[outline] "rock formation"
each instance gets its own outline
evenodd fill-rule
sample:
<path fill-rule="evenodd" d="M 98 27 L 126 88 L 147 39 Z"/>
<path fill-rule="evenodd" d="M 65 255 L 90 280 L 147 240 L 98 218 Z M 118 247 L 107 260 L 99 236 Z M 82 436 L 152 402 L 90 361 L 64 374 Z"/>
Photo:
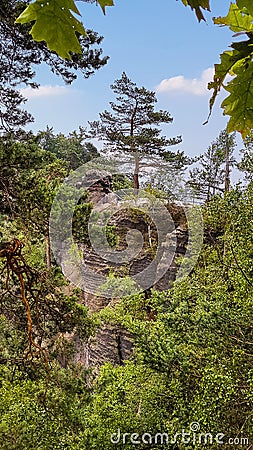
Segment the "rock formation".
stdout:
<path fill-rule="evenodd" d="M 137 275 L 150 266 L 155 257 L 158 239 L 156 227 L 143 211 L 132 208 L 122 207 L 122 203 L 117 209 L 117 201 L 115 201 L 115 194 L 111 192 L 111 179 L 107 178 L 95 183 L 90 189 L 89 199 L 100 212 L 109 205 L 113 205 L 114 213 L 108 223 L 113 229 L 117 238 L 116 250 L 121 252 L 127 249 L 127 233 L 132 230 L 137 230 L 142 234 L 143 244 L 140 253 L 125 264 L 114 262 L 108 264 L 108 260 L 98 253 L 91 246 L 82 247 L 84 261 L 86 266 L 95 272 L 107 276 L 111 270 L 118 276 L 132 276 Z M 120 325 L 104 323 L 98 330 L 95 338 L 91 338 L 87 346 L 83 347 L 77 342 L 77 348 L 76 361 L 80 361 L 87 366 L 99 366 L 107 361 L 117 364 L 123 364 L 124 360 L 130 357 L 134 347 L 134 337 Z M 168 289 L 175 279 L 177 270 L 177 258 L 185 253 L 188 240 L 187 223 L 183 208 L 179 205 L 167 203 L 166 208 L 173 221 L 173 228 L 169 229 L 162 245 L 168 249 L 173 246 L 173 257 L 168 265 L 166 257 L 160 264 L 163 276 L 146 289 L 146 296 L 150 295 L 150 287 L 159 290 Z M 98 296 L 93 293 L 84 292 L 83 297 L 84 304 L 89 308 L 91 314 L 109 306 L 111 299 L 103 296 Z M 161 223 L 163 218 L 159 217 Z"/>

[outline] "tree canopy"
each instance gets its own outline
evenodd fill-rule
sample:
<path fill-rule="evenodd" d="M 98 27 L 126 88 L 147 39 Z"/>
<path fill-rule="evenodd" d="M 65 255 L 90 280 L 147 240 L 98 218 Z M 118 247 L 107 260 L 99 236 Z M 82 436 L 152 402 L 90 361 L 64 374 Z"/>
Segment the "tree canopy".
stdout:
<path fill-rule="evenodd" d="M 7 0 L 0 5 L 0 31 L 1 35 L 0 50 L 1 56 L 0 79 L 0 131 L 6 131 L 24 126 L 28 123 L 33 120 L 32 116 L 22 109 L 21 105 L 25 100 L 24 96 L 17 90 L 20 87 L 29 86 L 37 89 L 38 85 L 34 80 L 36 73 L 36 67 L 45 62 L 52 72 L 62 78 L 65 83 L 70 84 L 77 78 L 78 70 L 86 79 L 90 76 L 97 70 L 102 67 L 107 63 L 108 57 L 103 57 L 100 45 L 103 38 L 93 31 L 87 29 L 85 36 L 79 35 L 80 48 L 82 49 L 82 54 L 73 54 L 71 60 L 63 59 L 55 53 L 49 50 L 45 42 L 38 42 L 34 41 L 29 33 L 29 25 L 15 24 L 15 19 L 28 2 L 27 0 L 20 2 L 17 0 Z"/>
<path fill-rule="evenodd" d="M 87 33 L 83 25 L 73 14 L 81 15 L 74 0 L 50 0 L 44 3 L 40 1 L 36 0 L 29 4 L 26 8 L 19 16 L 15 22 L 23 24 L 25 23 L 34 22 L 30 32 L 34 40 L 39 42 L 44 41 L 47 43 L 49 50 L 57 52 L 60 57 L 64 58 L 71 59 L 73 53 L 76 54 L 82 53 L 82 50 L 79 39 L 81 35 L 86 37 Z M 99 0 L 97 1 L 105 14 L 105 6 L 113 6 L 113 0 Z M 90 3 L 93 1 L 85 0 L 84 1 Z"/>
<path fill-rule="evenodd" d="M 92 136 L 102 139 L 114 149 L 132 153 L 135 159 L 135 169 L 134 176 L 135 188 L 139 189 L 139 179 L 140 159 L 142 155 L 152 155 L 159 156 L 172 163 L 182 166 L 186 163 L 187 159 L 182 152 L 173 152 L 168 150 L 167 147 L 181 142 L 181 137 L 169 138 L 161 135 L 160 125 L 164 123 L 171 123 L 173 119 L 168 111 L 162 110 L 155 111 L 155 105 L 157 101 L 155 92 L 147 90 L 145 87 L 139 87 L 132 81 L 127 76 L 124 71 L 121 78 L 115 81 L 111 88 L 116 95 L 117 93 L 116 102 L 110 102 L 111 111 L 106 110 L 99 114 L 101 120 L 90 122 L 91 132 Z"/>
<path fill-rule="evenodd" d="M 50 269 L 46 264 L 46 249 L 47 223 L 53 196 L 61 182 L 81 158 L 92 158 L 97 152 L 86 141 L 82 129 L 65 137 L 49 129 L 34 136 L 32 133 L 6 134 L 0 137 L 0 335 L 0 435 L 3 450 L 30 449 L 53 450 L 81 450 L 112 449 L 111 437 L 122 448 L 133 449 L 130 438 L 133 433 L 139 436 L 140 448 L 157 447 L 154 436 L 160 432 L 161 449 L 176 448 L 182 450 L 186 447 L 180 434 L 184 430 L 190 433 L 189 449 L 197 450 L 218 433 L 224 434 L 224 445 L 232 437 L 235 445 L 249 448 L 253 433 L 252 426 L 253 397 L 252 344 L 253 340 L 252 313 L 253 276 L 252 209 L 253 196 L 252 181 L 245 186 L 239 185 L 225 194 L 218 192 L 202 208 L 205 240 L 198 259 L 190 275 L 174 283 L 168 290 L 143 292 L 125 297 L 117 302 L 112 301 L 98 313 L 87 312 L 81 292 L 67 283 L 52 258 Z M 88 337 L 93 343 L 95 329 L 101 322 L 106 336 L 117 327 L 123 330 L 117 343 L 117 351 L 121 352 L 121 364 L 104 363 L 99 367 L 87 369 L 85 351 Z M 92 205 L 83 203 L 77 206 L 77 214 L 73 221 L 73 236 L 78 243 L 87 240 L 88 219 Z M 217 165 L 211 165 L 211 176 L 216 177 L 219 164 L 224 161 L 224 143 L 227 137 L 223 131 L 214 144 L 212 159 L 218 158 Z M 119 346 L 125 331 L 134 337 L 134 350 L 130 360 L 126 360 Z M 252 154 L 251 139 L 245 141 L 246 149 L 242 170 L 252 171 L 252 165 L 248 159 Z M 177 210 L 175 219 L 182 234 L 186 223 L 178 205 L 170 205 Z M 127 280 L 108 277 L 108 283 L 120 290 Z M 194 421 L 200 424 L 195 443 L 190 425 Z M 163 194 L 167 188 L 165 180 L 159 188 Z M 139 222 L 138 210 L 134 210 L 134 219 Z M 103 358 L 103 351 L 97 350 L 97 358 Z M 127 224 L 126 212 L 124 207 L 123 223 Z M 151 229 L 152 247 L 156 242 Z M 121 438 L 125 432 L 127 437 L 124 445 Z M 118 228 L 113 230 L 114 240 L 118 233 Z M 66 196 L 63 200 L 63 209 L 68 201 Z M 63 220 L 61 232 L 65 234 Z M 230 143 L 233 148 L 233 134 Z"/>
<path fill-rule="evenodd" d="M 235 148 L 235 133 L 229 135 L 224 129 L 219 135 L 215 141 L 211 143 L 206 152 L 199 157 L 198 161 L 199 165 L 191 170 L 190 170 L 189 175 L 190 175 L 188 183 L 199 197 L 208 201 L 215 195 L 220 192 L 225 192 L 226 188 L 226 177 L 229 177 L 229 173 L 235 162 L 233 155 Z M 230 184 L 230 180 L 228 179 L 228 185 Z"/>

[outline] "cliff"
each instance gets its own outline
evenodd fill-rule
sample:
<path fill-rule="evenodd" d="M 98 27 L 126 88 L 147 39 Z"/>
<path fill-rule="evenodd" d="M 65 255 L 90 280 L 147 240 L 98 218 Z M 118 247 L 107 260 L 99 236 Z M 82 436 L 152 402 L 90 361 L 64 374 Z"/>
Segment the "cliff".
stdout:
<path fill-rule="evenodd" d="M 127 249 L 127 234 L 132 230 L 137 230 L 142 234 L 143 244 L 139 254 L 124 264 L 120 262 L 109 262 L 103 255 L 99 254 L 90 246 L 82 246 L 83 258 L 86 266 L 94 272 L 106 276 L 112 272 L 117 276 L 136 276 L 149 268 L 156 255 L 158 236 L 156 226 L 144 212 L 132 207 L 128 208 L 121 205 L 120 209 L 115 208 L 115 212 L 107 223 L 114 230 L 116 241 L 115 250 L 121 252 Z M 97 332 L 96 337 L 90 339 L 88 345 L 83 348 L 80 343 L 76 341 L 76 360 L 87 366 L 97 367 L 107 361 L 117 364 L 123 364 L 125 359 L 130 357 L 134 347 L 134 337 L 119 325 L 103 323 Z M 173 255 L 168 264 L 166 257 L 160 257 L 162 261 L 158 269 L 162 271 L 163 276 L 145 289 L 145 296 L 149 296 L 151 287 L 157 290 L 168 289 L 175 279 L 177 270 L 177 257 L 185 253 L 188 240 L 188 236 L 186 224 L 187 222 L 183 208 L 179 205 L 169 203 L 164 205 L 172 220 L 170 229 L 166 230 L 166 239 L 163 245 L 168 250 L 171 246 Z M 90 190 L 89 200 L 96 204 L 102 205 L 101 210 L 114 201 L 114 195 L 111 191 L 110 179 L 108 178 L 94 184 Z M 96 295 L 93 293 L 83 292 L 83 302 L 89 309 L 90 314 L 97 312 L 109 305 L 111 298 Z M 164 217 L 159 217 L 161 224 Z"/>

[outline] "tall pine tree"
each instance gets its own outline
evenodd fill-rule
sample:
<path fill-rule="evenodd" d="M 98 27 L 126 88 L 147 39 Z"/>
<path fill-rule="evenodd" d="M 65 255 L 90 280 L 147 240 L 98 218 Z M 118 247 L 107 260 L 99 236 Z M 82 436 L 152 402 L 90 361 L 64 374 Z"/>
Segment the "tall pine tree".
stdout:
<path fill-rule="evenodd" d="M 228 191 L 230 182 L 230 173 L 231 167 L 235 164 L 235 160 L 233 156 L 233 153 L 235 149 L 235 132 L 229 135 L 224 129 L 216 139 L 208 148 L 206 152 L 199 157 L 199 166 L 190 171 L 190 178 L 188 183 L 193 189 L 199 198 L 209 201 L 214 194 Z"/>
<path fill-rule="evenodd" d="M 242 172 L 244 172 L 246 180 L 250 182 L 252 182 L 253 178 L 253 130 L 252 130 L 250 135 L 247 136 L 244 140 L 244 146 L 240 151 L 241 155 L 242 153 L 242 158 L 240 162 L 237 166 Z"/>
<path fill-rule="evenodd" d="M 182 165 L 186 162 L 183 157 L 183 152 L 170 152 L 167 147 L 181 142 L 181 137 L 169 138 L 161 135 L 160 125 L 164 123 L 171 123 L 173 120 L 169 112 L 161 110 L 155 112 L 155 104 L 157 100 L 154 92 L 150 91 L 143 87 L 139 88 L 135 83 L 128 78 L 124 71 L 121 78 L 115 81 L 111 88 L 116 95 L 117 93 L 116 102 L 110 102 L 111 112 L 106 110 L 99 114 L 101 120 L 97 121 L 89 122 L 91 129 L 91 135 L 100 139 L 107 143 L 112 148 L 133 154 L 135 159 L 134 182 L 134 187 L 136 191 L 139 187 L 140 159 L 142 155 L 152 155 L 159 156 L 168 161 Z"/>

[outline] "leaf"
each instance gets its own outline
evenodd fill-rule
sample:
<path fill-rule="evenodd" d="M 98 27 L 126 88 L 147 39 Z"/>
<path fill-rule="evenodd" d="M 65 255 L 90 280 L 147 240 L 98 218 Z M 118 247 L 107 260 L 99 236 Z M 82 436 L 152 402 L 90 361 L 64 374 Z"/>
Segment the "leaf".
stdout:
<path fill-rule="evenodd" d="M 35 2 L 29 5 L 17 19 L 16 22 L 22 24 L 33 21 L 35 21 L 30 33 L 35 41 L 45 41 L 49 49 L 56 52 L 60 56 L 63 58 L 71 59 L 70 52 L 77 53 L 81 53 L 81 47 L 78 39 L 76 33 L 79 33 L 85 36 L 86 33 L 82 23 L 74 17 L 71 11 L 80 15 L 80 14 L 75 4 L 74 0 L 48 0 L 43 3 L 42 1 L 36 0 Z"/>
<path fill-rule="evenodd" d="M 201 10 L 201 8 L 205 10 L 210 11 L 210 7 L 209 0 L 182 0 L 183 4 L 186 6 L 190 6 L 192 10 L 195 10 L 195 13 L 199 21 L 203 20 L 205 21 L 204 15 L 203 14 Z"/>
<path fill-rule="evenodd" d="M 232 44 L 234 50 L 230 51 L 226 51 L 220 55 L 221 64 L 215 64 L 215 72 L 213 81 L 208 84 L 208 89 L 215 89 L 209 103 L 210 107 L 209 114 L 207 120 L 204 124 L 206 124 L 208 121 L 212 112 L 212 109 L 217 96 L 223 86 L 223 84 L 227 75 L 234 75 L 234 71 L 237 65 L 242 63 L 247 58 L 251 56 L 253 49 L 253 43 L 251 39 L 248 40 Z"/>
<path fill-rule="evenodd" d="M 233 43 L 231 46 L 234 50 L 225 52 L 220 57 L 222 62 L 215 66 L 215 73 L 213 81 L 207 87 L 215 90 L 210 100 L 210 108 L 209 119 L 217 94 L 223 86 L 230 94 L 223 102 L 221 106 L 224 108 L 224 115 L 229 115 L 230 117 L 228 124 L 228 132 L 235 131 L 241 132 L 242 136 L 246 136 L 253 127 L 253 94 L 252 73 L 253 43 L 253 5 L 252 0 L 236 0 L 236 4 L 231 3 L 228 15 L 225 17 L 214 18 L 214 23 L 224 26 L 228 26 L 230 29 L 238 34 L 246 33 L 250 40 Z M 223 85 L 225 78 L 228 74 L 234 77 L 226 86 Z"/>
<path fill-rule="evenodd" d="M 113 0 L 97 0 L 97 1 L 101 7 L 103 11 L 104 15 L 105 13 L 105 7 L 108 6 L 114 6 L 114 4 Z"/>
<path fill-rule="evenodd" d="M 243 10 L 244 8 L 253 18 L 253 5 L 252 0 L 236 0 L 237 5 L 239 9 Z"/>
<path fill-rule="evenodd" d="M 235 32 L 242 32 L 247 33 L 253 32 L 253 17 L 248 13 L 241 9 L 235 4 L 231 3 L 228 15 L 225 17 L 214 18 L 214 23 L 223 26 L 229 26 L 230 29 Z M 247 3 L 245 0 L 241 3 Z"/>
<path fill-rule="evenodd" d="M 239 131 L 244 139 L 250 133 L 253 127 L 253 62 L 249 60 L 243 63 L 243 67 L 241 66 L 236 69 L 237 75 L 232 81 L 231 80 L 225 88 L 230 94 L 223 102 L 221 106 L 224 108 L 224 115 L 230 115 L 230 118 L 227 129 L 228 133 L 235 131 Z"/>

